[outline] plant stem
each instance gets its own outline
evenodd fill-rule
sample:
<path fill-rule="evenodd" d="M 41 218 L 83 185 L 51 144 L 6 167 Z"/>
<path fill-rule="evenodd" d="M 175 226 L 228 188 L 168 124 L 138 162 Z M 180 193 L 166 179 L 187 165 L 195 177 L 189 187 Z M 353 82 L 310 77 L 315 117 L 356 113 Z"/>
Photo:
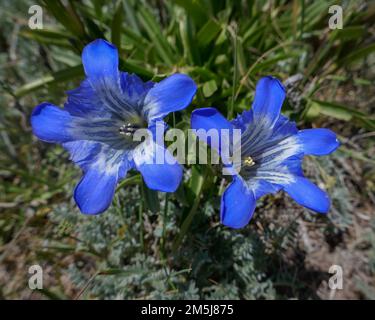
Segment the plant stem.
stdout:
<path fill-rule="evenodd" d="M 167 216 L 168 210 L 168 201 L 169 195 L 167 192 L 165 195 L 165 204 L 163 214 L 163 226 L 162 233 L 161 246 L 162 260 L 164 260 L 166 259 L 165 248 L 165 243 L 166 223 Z"/>
<path fill-rule="evenodd" d="M 207 176 L 208 170 L 206 169 L 201 177 L 200 181 L 194 202 L 192 207 L 188 215 L 184 221 L 181 227 L 180 233 L 177 236 L 173 244 L 172 249 L 172 254 L 174 255 L 179 247 L 180 247 L 181 243 L 189 228 L 197 211 L 198 205 L 199 205 L 202 192 L 203 188 L 204 182 L 205 181 Z"/>
<path fill-rule="evenodd" d="M 140 185 L 142 196 L 142 200 L 140 201 L 139 210 L 139 217 L 140 233 L 139 237 L 140 237 L 139 241 L 143 251 L 145 250 L 144 241 L 143 222 L 143 211 L 145 199 L 144 188 L 143 184 L 141 185 Z"/>

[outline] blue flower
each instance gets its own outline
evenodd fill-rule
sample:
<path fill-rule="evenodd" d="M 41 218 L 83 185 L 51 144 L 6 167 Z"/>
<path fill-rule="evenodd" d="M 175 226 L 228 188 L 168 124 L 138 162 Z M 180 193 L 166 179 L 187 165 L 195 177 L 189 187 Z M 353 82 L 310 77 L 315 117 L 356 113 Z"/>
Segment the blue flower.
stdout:
<path fill-rule="evenodd" d="M 234 129 L 240 129 L 241 135 L 240 143 L 230 143 L 229 147 L 231 154 L 239 153 L 241 163 L 229 163 L 230 168 L 240 168 L 233 172 L 233 180 L 223 194 L 221 202 L 221 220 L 224 225 L 234 228 L 241 228 L 248 224 L 254 212 L 256 200 L 268 193 L 274 193 L 283 189 L 299 204 L 320 213 L 327 213 L 331 204 L 327 194 L 303 176 L 302 167 L 303 155 L 326 155 L 332 152 L 339 146 L 339 142 L 333 132 L 327 129 L 314 129 L 298 130 L 294 122 L 290 121 L 280 113 L 285 96 L 285 90 L 282 84 L 276 79 L 272 77 L 264 77 L 257 84 L 254 103 L 252 109 L 244 112 L 234 120 L 230 122 L 214 108 L 195 109 L 191 117 L 191 125 L 193 129 L 216 130 L 229 129 L 230 133 Z M 223 153 L 217 145 L 210 145 L 219 151 L 223 158 Z M 207 138 L 206 142 L 210 143 Z"/>
<path fill-rule="evenodd" d="M 77 89 L 69 91 L 64 109 L 45 102 L 39 105 L 32 111 L 31 122 L 34 134 L 43 141 L 60 144 L 70 152 L 71 159 L 82 168 L 84 174 L 74 191 L 74 198 L 81 211 L 86 214 L 97 214 L 106 210 L 111 203 L 117 182 L 125 176 L 128 170 L 135 168 L 141 173 L 147 186 L 152 189 L 168 192 L 176 191 L 182 177 L 182 168 L 164 146 L 151 138 L 138 142 L 133 139 L 136 130 L 143 128 L 155 132 L 156 124 L 171 112 L 184 109 L 190 104 L 196 91 L 196 85 L 192 79 L 182 74 L 175 74 L 158 83 L 144 82 L 138 77 L 118 70 L 118 49 L 107 41 L 99 39 L 84 47 L 82 58 L 86 78 Z M 162 165 L 155 160 L 157 153 L 166 157 Z"/>

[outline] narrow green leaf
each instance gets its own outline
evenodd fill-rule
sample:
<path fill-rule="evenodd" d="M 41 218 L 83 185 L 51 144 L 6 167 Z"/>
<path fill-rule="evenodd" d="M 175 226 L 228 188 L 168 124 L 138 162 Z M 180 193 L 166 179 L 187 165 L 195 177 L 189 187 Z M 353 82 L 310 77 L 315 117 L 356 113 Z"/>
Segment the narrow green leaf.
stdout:
<path fill-rule="evenodd" d="M 351 120 L 354 115 L 361 116 L 363 116 L 363 113 L 340 104 L 332 102 L 322 101 L 316 100 L 312 100 L 312 102 L 316 104 L 319 107 L 320 113 L 337 118 L 338 119 L 347 121 Z"/>
<path fill-rule="evenodd" d="M 315 100 L 311 100 L 310 106 L 307 112 L 307 117 L 315 116 L 319 113 L 328 116 L 333 117 L 337 119 L 346 121 L 350 121 L 354 119 L 360 122 L 367 128 L 371 129 L 371 130 L 375 129 L 375 118 L 372 118 L 365 114 L 353 108 L 349 107 L 337 103 Z"/>
<path fill-rule="evenodd" d="M 339 62 L 337 63 L 339 64 L 343 64 L 352 63 L 358 60 L 366 57 L 372 53 L 374 53 L 375 51 L 375 43 L 374 43 L 364 47 L 360 48 L 356 50 L 355 50 L 348 55 Z"/>
<path fill-rule="evenodd" d="M 158 196 L 158 192 L 155 190 L 150 190 L 144 182 L 143 180 L 143 186 L 142 184 L 144 199 L 145 197 L 145 203 L 148 209 L 154 214 L 160 212 L 160 204 Z"/>
<path fill-rule="evenodd" d="M 184 52 L 184 58 L 190 63 L 199 65 L 200 63 L 200 58 L 199 54 L 198 49 L 194 42 L 193 29 L 193 25 L 191 20 L 190 17 L 185 15 L 181 13 L 179 16 L 179 29 L 183 46 Z"/>
<path fill-rule="evenodd" d="M 187 200 L 184 184 L 185 183 L 181 183 L 178 188 L 175 192 L 174 194 L 178 201 L 184 206 L 188 206 L 189 204 Z"/>
<path fill-rule="evenodd" d="M 84 39 L 85 33 L 84 26 L 77 13 L 76 12 L 74 7 L 71 1 L 69 3 L 66 8 L 60 0 L 43 0 L 47 8 L 58 21 L 68 30 L 74 35 Z"/>
<path fill-rule="evenodd" d="M 191 170 L 192 171 L 190 181 L 189 179 L 188 189 L 193 193 L 195 197 L 197 197 L 201 190 L 204 182 L 204 178 L 198 166 L 194 165 Z"/>
<path fill-rule="evenodd" d="M 79 66 L 70 67 L 66 69 L 41 77 L 43 78 L 38 79 L 26 84 L 19 88 L 14 92 L 15 96 L 20 97 L 37 90 L 48 85 L 52 85 L 58 83 L 63 82 L 84 76 L 82 65 L 77 65 Z"/>
<path fill-rule="evenodd" d="M 122 0 L 118 0 L 116 6 L 116 8 L 114 16 L 112 21 L 111 32 L 111 42 L 117 46 L 117 48 L 121 48 L 121 38 L 122 30 L 123 14 L 124 10 L 123 7 Z"/>
<path fill-rule="evenodd" d="M 44 288 L 42 289 L 38 289 L 37 291 L 46 297 L 51 300 L 63 300 L 67 298 L 62 295 L 63 294 L 57 293 L 56 293 L 48 289 Z"/>
<path fill-rule="evenodd" d="M 203 47 L 207 46 L 210 42 L 214 40 L 221 30 L 221 25 L 211 18 L 199 31 L 197 35 L 197 41 L 199 46 Z"/>
<path fill-rule="evenodd" d="M 208 12 L 203 6 L 203 5 L 202 1 L 188 0 L 175 0 L 175 3 L 185 9 L 188 14 L 198 25 L 203 23 L 206 21 Z"/>
<path fill-rule="evenodd" d="M 108 269 L 102 270 L 98 272 L 98 275 L 114 275 L 125 276 L 129 276 L 133 274 L 144 274 L 148 271 L 140 268 L 134 269 L 121 269 L 111 268 L 113 269 Z"/>
<path fill-rule="evenodd" d="M 122 28 L 122 32 L 127 40 L 125 42 L 128 44 L 132 44 L 139 49 L 143 51 L 149 44 L 147 40 L 147 39 L 134 31 L 134 30 L 125 26 Z"/>
<path fill-rule="evenodd" d="M 94 19 L 88 16 L 85 16 L 84 19 L 85 24 L 87 28 L 90 39 L 91 40 L 101 38 L 101 39 L 105 39 L 106 38 L 104 33 L 103 31 L 94 20 Z"/>
<path fill-rule="evenodd" d="M 337 29 L 332 32 L 330 36 L 333 39 L 339 39 L 343 41 L 347 41 L 360 38 L 362 37 L 365 31 L 365 27 L 363 26 L 349 26 L 342 29 Z"/>
<path fill-rule="evenodd" d="M 254 75 L 258 72 L 263 71 L 268 72 L 268 70 L 279 62 L 281 61 L 290 59 L 299 56 L 299 52 L 290 52 L 287 54 L 279 54 L 271 58 L 271 57 L 266 60 L 259 62 L 253 66 L 252 71 L 251 69 L 250 75 Z"/>
<path fill-rule="evenodd" d="M 149 80 L 154 77 L 154 73 L 152 71 L 145 68 L 141 65 L 145 65 L 141 61 L 137 61 L 130 59 L 120 59 L 120 69 L 128 72 L 137 74 L 139 76 L 145 80 Z"/>
<path fill-rule="evenodd" d="M 150 39 L 154 45 L 156 50 L 165 63 L 169 65 L 173 65 L 174 61 L 174 57 L 172 52 L 173 52 L 157 21 L 156 21 L 154 17 L 145 7 L 141 7 L 138 12 L 138 18 L 141 22 L 147 33 Z"/>
<path fill-rule="evenodd" d="M 47 29 L 38 29 L 32 30 L 26 27 L 20 31 L 20 35 L 24 37 L 38 42 L 42 44 L 49 45 L 55 45 L 61 47 L 69 48 L 73 46 L 71 44 L 69 40 L 71 37 L 65 33 L 57 30 Z"/>
<path fill-rule="evenodd" d="M 124 0 L 124 4 L 126 17 L 126 20 L 129 25 L 130 29 L 131 29 L 135 32 L 133 33 L 140 35 L 141 33 L 140 28 L 138 24 L 138 20 L 136 18 L 136 14 L 132 4 L 129 2 L 132 2 L 128 0 Z"/>

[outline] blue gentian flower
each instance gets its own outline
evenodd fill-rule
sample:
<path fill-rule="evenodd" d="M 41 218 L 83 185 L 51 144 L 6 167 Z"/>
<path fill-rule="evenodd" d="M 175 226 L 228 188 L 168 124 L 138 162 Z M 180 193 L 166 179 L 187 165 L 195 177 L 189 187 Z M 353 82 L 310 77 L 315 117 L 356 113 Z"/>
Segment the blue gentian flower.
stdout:
<path fill-rule="evenodd" d="M 229 129 L 230 133 L 234 129 L 239 129 L 241 133 L 240 144 L 233 143 L 229 144 L 230 153 L 240 152 L 241 163 L 229 163 L 230 168 L 239 168 L 233 171 L 233 180 L 222 195 L 221 208 L 221 220 L 224 225 L 234 228 L 242 228 L 251 220 L 256 204 L 256 200 L 268 193 L 274 193 L 283 189 L 299 204 L 320 213 L 326 213 L 329 209 L 331 203 L 327 194 L 303 176 L 302 167 L 302 160 L 304 155 L 326 155 L 332 152 L 339 146 L 339 142 L 333 132 L 327 129 L 314 129 L 298 130 L 294 122 L 290 121 L 280 113 L 285 96 L 285 90 L 282 84 L 276 79 L 272 77 L 264 77 L 257 84 L 253 106 L 250 111 L 245 111 L 234 120 L 230 122 L 214 108 L 195 109 L 191 117 L 191 125 L 193 129 L 216 130 Z M 222 150 L 216 145 L 210 145 L 223 155 Z M 206 142 L 210 143 L 207 138 Z"/>
<path fill-rule="evenodd" d="M 118 70 L 119 57 L 117 48 L 107 41 L 98 38 L 83 49 L 82 58 L 86 78 L 77 89 L 68 92 L 68 97 L 63 109 L 46 102 L 39 105 L 32 111 L 31 120 L 33 132 L 39 139 L 52 143 L 59 143 L 70 152 L 71 159 L 82 168 L 84 174 L 74 191 L 74 198 L 81 211 L 86 214 L 97 214 L 106 210 L 111 203 L 117 182 L 125 176 L 129 169 L 137 169 L 142 175 L 147 186 L 152 189 L 167 192 L 176 191 L 182 177 L 182 168 L 167 150 L 153 138 L 138 142 L 133 140 L 134 132 L 142 128 L 155 132 L 156 124 L 171 112 L 184 109 L 190 104 L 196 91 L 196 85 L 190 77 L 182 74 L 174 74 L 158 83 L 144 82 L 137 76 Z M 165 158 L 164 165 L 154 160 L 157 154 L 162 154 Z"/>

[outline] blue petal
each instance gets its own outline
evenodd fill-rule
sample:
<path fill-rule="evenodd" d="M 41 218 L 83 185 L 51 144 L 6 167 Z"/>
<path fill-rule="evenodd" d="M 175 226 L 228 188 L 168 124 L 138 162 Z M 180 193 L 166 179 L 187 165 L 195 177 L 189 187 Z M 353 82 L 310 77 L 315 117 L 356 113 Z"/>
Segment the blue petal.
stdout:
<path fill-rule="evenodd" d="M 222 129 L 227 129 L 232 130 L 233 126 L 217 109 L 208 107 L 210 108 L 204 108 L 196 109 L 192 112 L 191 119 L 191 127 L 196 130 L 203 129 L 207 131 L 211 129 L 216 129 L 219 131 Z"/>
<path fill-rule="evenodd" d="M 91 164 L 95 161 L 95 157 L 99 154 L 102 149 L 102 144 L 98 142 L 85 140 L 77 140 L 79 141 L 74 141 L 63 143 L 63 147 L 69 151 L 70 155 L 70 159 L 75 163 L 82 169 L 85 171 L 89 170 Z"/>
<path fill-rule="evenodd" d="M 270 76 L 268 76 L 259 80 L 256 89 L 255 96 L 253 104 L 254 120 L 259 122 L 266 126 L 273 127 L 273 126 L 279 117 L 282 105 L 285 98 L 285 90 L 283 86 L 279 80 Z"/>
<path fill-rule="evenodd" d="M 87 77 L 90 84 L 95 92 L 95 101 L 99 98 L 100 103 L 110 112 L 121 118 L 135 118 L 139 113 L 136 105 L 132 105 L 131 101 L 127 101 L 126 97 L 122 91 L 122 83 L 121 75 L 118 69 L 118 52 L 116 47 L 105 40 L 100 39 L 94 41 L 85 47 L 82 54 L 82 60 Z"/>
<path fill-rule="evenodd" d="M 279 172 L 282 172 L 286 170 L 289 174 L 299 176 L 303 176 L 302 163 L 303 158 L 303 154 L 300 153 L 290 157 L 282 162 L 280 166 L 277 167 Z"/>
<path fill-rule="evenodd" d="M 241 178 L 235 177 L 233 181 L 227 188 L 224 193 L 222 197 L 221 204 L 221 220 L 223 224 L 229 227 L 234 228 L 242 228 L 248 224 L 253 214 L 256 205 L 256 201 L 253 192 L 248 189 L 243 182 Z"/>
<path fill-rule="evenodd" d="M 233 130 L 233 125 L 218 111 L 214 108 L 201 108 L 193 111 L 191 117 L 191 125 L 192 129 L 198 130 L 202 129 L 204 132 L 197 131 L 196 133 L 199 139 L 210 145 L 217 150 L 220 150 L 221 142 L 221 130 L 224 129 L 228 130 L 230 135 Z M 216 130 L 218 139 L 212 139 L 208 134 L 210 130 Z"/>
<path fill-rule="evenodd" d="M 144 99 L 148 91 L 153 87 L 154 83 L 150 81 L 144 83 L 138 76 L 124 72 L 120 72 L 120 87 L 116 80 L 112 81 L 98 81 L 91 82 L 87 79 L 82 82 L 78 88 L 68 91 L 68 99 L 65 105 L 65 109 L 69 111 L 72 115 L 84 117 L 87 116 L 99 116 L 108 118 L 111 112 L 124 116 L 128 115 L 130 111 L 136 116 L 141 114 Z"/>
<path fill-rule="evenodd" d="M 289 183 L 284 185 L 284 189 L 295 201 L 301 205 L 320 213 L 328 213 L 330 206 L 330 200 L 327 194 L 307 179 L 299 176 L 295 176 L 293 180 Z"/>
<path fill-rule="evenodd" d="M 122 123 L 115 118 L 107 118 L 96 115 L 87 116 L 72 116 L 67 110 L 59 108 L 48 103 L 43 103 L 34 109 L 31 118 L 31 122 L 34 134 L 43 141 L 57 143 L 63 143 L 78 140 L 87 140 L 106 143 L 116 149 L 122 148 L 126 148 L 127 140 L 123 139 L 118 133 L 118 129 Z"/>
<path fill-rule="evenodd" d="M 64 147 L 68 149 L 71 154 L 71 159 L 79 165 L 84 170 L 84 175 L 75 190 L 74 195 L 75 200 L 81 211 L 86 214 L 97 214 L 106 210 L 111 203 L 115 190 L 116 185 L 119 180 L 124 177 L 131 166 L 131 162 L 126 151 L 112 149 L 108 146 L 104 144 L 96 143 L 85 141 L 75 141 L 64 144 Z"/>
<path fill-rule="evenodd" d="M 153 140 L 157 143 L 161 145 L 163 145 L 164 138 L 164 134 L 167 130 L 169 128 L 168 124 L 161 120 L 156 120 L 158 121 L 153 121 L 149 123 L 148 122 L 148 127 L 147 129 L 152 136 Z"/>
<path fill-rule="evenodd" d="M 281 138 L 285 138 L 291 135 L 297 134 L 298 130 L 295 122 L 289 120 L 289 119 L 282 115 L 280 115 L 275 124 L 273 128 L 272 139 L 276 140 Z"/>
<path fill-rule="evenodd" d="M 242 114 L 237 115 L 237 116 L 235 119 L 231 120 L 231 122 L 235 128 L 240 129 L 243 131 L 250 125 L 253 125 L 254 118 L 253 117 L 253 110 L 248 110 L 250 111 L 245 110 L 247 111 L 243 111 Z"/>
<path fill-rule="evenodd" d="M 294 135 L 284 139 L 278 140 L 266 140 L 260 143 L 256 148 L 254 147 L 248 151 L 244 147 L 242 151 L 246 154 L 250 154 L 253 159 L 255 163 L 260 165 L 260 171 L 269 171 L 271 172 L 276 170 L 287 160 L 293 157 L 299 156 L 302 154 L 301 147 L 298 142 Z M 259 169 L 255 166 L 254 168 L 250 168 L 250 170 Z"/>
<path fill-rule="evenodd" d="M 141 173 L 147 186 L 152 189 L 164 192 L 174 192 L 178 187 L 181 181 L 183 172 L 181 165 L 177 161 L 168 150 L 156 143 L 151 139 L 140 144 L 133 154 L 133 159 L 136 167 Z"/>
<path fill-rule="evenodd" d="M 294 122 L 291 122 L 286 118 L 280 115 L 273 128 L 259 126 L 256 122 L 250 127 L 248 129 L 243 136 L 243 145 L 242 150 L 245 154 L 249 154 L 263 164 L 263 166 L 270 160 L 273 164 L 280 162 L 288 158 L 293 155 L 302 153 L 301 147 L 297 140 L 294 136 L 298 131 Z M 266 153 L 269 156 L 265 157 Z"/>
<path fill-rule="evenodd" d="M 336 134 L 330 130 L 322 128 L 317 129 L 312 129 L 300 130 L 298 133 L 298 138 L 303 147 L 304 154 L 320 156 L 329 154 L 337 149 L 340 143 L 336 137 Z"/>
<path fill-rule="evenodd" d="M 104 171 L 99 170 L 95 169 L 92 169 L 85 173 L 75 190 L 74 195 L 75 200 L 81 212 L 87 214 L 98 214 L 106 210 L 111 204 L 117 182 L 117 173 L 113 174 L 108 174 Z"/>
<path fill-rule="evenodd" d="M 274 184 L 264 180 L 257 180 L 253 185 L 249 185 L 249 188 L 253 191 L 255 199 L 257 200 L 258 199 L 265 195 L 272 193 L 273 194 L 277 192 L 281 189 L 281 186 Z"/>
<path fill-rule="evenodd" d="M 99 39 L 92 42 L 85 47 L 82 54 L 82 60 L 85 72 L 90 81 L 90 82 L 101 81 L 105 78 L 108 78 L 117 81 L 119 76 L 118 65 L 118 60 L 119 60 L 117 48 L 110 43 L 102 39 Z"/>
<path fill-rule="evenodd" d="M 187 107 L 191 102 L 195 94 L 197 87 L 194 81 L 189 76 L 182 74 L 175 74 L 154 85 L 154 86 L 147 94 L 144 101 L 144 112 L 147 116 L 149 121 L 162 118 L 171 112 L 181 110 Z"/>
<path fill-rule="evenodd" d="M 129 74 L 125 72 L 121 72 L 121 86 L 124 97 L 129 103 L 137 107 L 140 111 L 143 107 L 144 99 L 149 90 L 156 84 L 151 81 L 143 82 L 137 75 L 133 74 Z"/>
<path fill-rule="evenodd" d="M 88 80 L 86 79 L 82 81 L 79 87 L 72 90 L 67 91 L 68 96 L 67 101 L 64 106 L 65 110 L 67 110 L 71 115 L 80 117 L 93 116 L 104 117 L 109 118 L 109 110 L 105 106 L 99 94 L 95 90 Z"/>
<path fill-rule="evenodd" d="M 57 143 L 61 143 L 69 141 L 73 139 L 70 131 L 73 118 L 71 116 L 68 112 L 51 104 L 47 103 L 43 103 L 34 108 L 31 117 L 31 123 L 34 134 L 40 139 L 47 142 Z"/>

